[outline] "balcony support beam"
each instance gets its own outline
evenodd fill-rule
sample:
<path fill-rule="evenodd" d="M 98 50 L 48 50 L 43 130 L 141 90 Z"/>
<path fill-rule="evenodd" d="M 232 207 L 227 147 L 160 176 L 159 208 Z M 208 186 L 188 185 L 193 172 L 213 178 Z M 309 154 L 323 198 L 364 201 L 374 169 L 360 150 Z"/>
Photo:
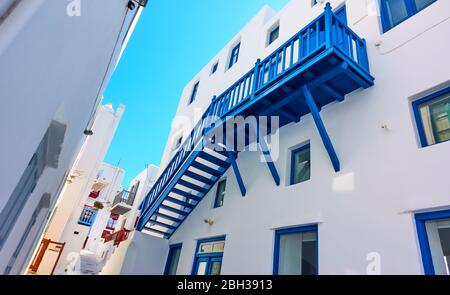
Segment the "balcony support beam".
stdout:
<path fill-rule="evenodd" d="M 327 132 L 324 124 L 319 113 L 319 111 L 308 86 L 305 85 L 301 87 L 306 102 L 311 112 L 312 116 L 320 135 L 324 145 L 328 153 L 333 166 L 336 172 L 340 171 L 340 163 L 330 138 Z"/>
<path fill-rule="evenodd" d="M 234 173 L 240 189 L 242 197 L 244 197 L 246 194 L 246 189 L 237 164 L 236 160 L 237 158 L 235 153 L 233 152 L 228 151 L 229 158 L 231 159 L 231 165 L 233 169 Z"/>
<path fill-rule="evenodd" d="M 275 165 L 271 156 L 270 151 L 266 142 L 263 136 L 260 136 L 260 135 L 257 130 L 257 137 L 262 154 L 263 155 L 271 173 L 276 185 L 279 186 L 280 184 L 280 177 L 278 173 Z"/>

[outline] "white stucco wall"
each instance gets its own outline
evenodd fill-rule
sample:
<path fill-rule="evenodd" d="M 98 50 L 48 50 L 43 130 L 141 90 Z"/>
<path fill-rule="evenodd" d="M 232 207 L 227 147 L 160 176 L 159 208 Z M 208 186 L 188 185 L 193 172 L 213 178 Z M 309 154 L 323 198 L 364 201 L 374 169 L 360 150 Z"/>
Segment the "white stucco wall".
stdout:
<path fill-rule="evenodd" d="M 414 211 L 450 207 L 450 196 L 447 189 L 450 142 L 419 149 L 414 120 L 411 111 L 411 99 L 419 97 L 450 84 L 450 59 L 446 58 L 450 49 L 450 44 L 444 36 L 450 36 L 450 2 L 441 0 L 382 35 L 377 1 L 346 0 L 349 26 L 366 40 L 371 72 L 376 79 L 375 86 L 349 94 L 342 103 L 333 103 L 322 108 L 321 115 L 341 162 L 341 172 L 335 173 L 310 115 L 302 117 L 300 122 L 287 125 L 280 130 L 279 156 L 275 163 L 281 178 L 281 186 L 276 186 L 265 163 L 259 161 L 260 154 L 253 152 L 239 153 L 238 163 L 248 194 L 242 198 L 231 168 L 226 173 L 227 183 L 224 207 L 212 209 L 213 197 L 216 191 L 215 186 L 170 239 L 170 244 L 183 243 L 177 274 L 190 274 L 192 267 L 197 239 L 223 235 L 227 235 L 221 274 L 272 274 L 274 229 L 291 226 L 318 224 L 319 258 L 319 274 L 366 274 L 367 255 L 372 252 L 380 253 L 382 274 L 423 274 L 422 265 L 413 216 Z M 241 39 L 239 62 L 231 70 L 224 73 L 224 66 L 234 40 L 222 50 L 186 87 L 181 97 L 177 115 L 193 116 L 195 107 L 206 107 L 210 102 L 213 94 L 218 94 L 249 70 L 258 57 L 264 58 L 322 11 L 322 4 L 311 8 L 310 1 L 293 0 L 276 15 L 265 8 L 232 40 Z M 290 148 L 308 141 L 311 145 L 311 180 L 288 187 Z M 264 45 L 267 31 L 276 21 L 280 21 L 280 38 L 266 49 Z M 199 76 L 201 81 L 196 101 L 191 106 L 187 106 L 191 88 Z M 173 153 L 170 149 L 170 136 L 162 163 L 167 163 Z M 210 78 L 209 69 L 219 57 L 219 70 Z M 215 221 L 212 227 L 202 221 L 209 217 Z M 334 8 L 338 7 L 343 1 L 330 1 Z"/>
<path fill-rule="evenodd" d="M 126 254 L 120 272 L 121 275 L 162 275 L 168 251 L 168 241 L 163 239 L 162 239 L 135 231 L 132 239 L 128 246 Z"/>
<path fill-rule="evenodd" d="M 14 274 L 20 273 L 31 253 L 30 249 L 41 231 L 48 215 L 48 211 L 43 210 L 30 232 L 25 237 L 24 243 L 20 247 L 20 241 L 30 220 L 31 215 L 44 193 L 50 193 L 54 204 L 59 190 L 62 186 L 65 176 L 72 164 L 84 138 L 83 132 L 92 118 L 92 114 L 113 71 L 124 44 L 122 43 L 137 11 L 129 11 L 126 7 L 128 0 L 109 1 L 107 6 L 103 0 L 82 1 L 81 17 L 69 17 L 66 12 L 68 1 L 56 1 L 34 0 L 32 1 L 20 1 L 17 6 L 0 24 L 0 98 L 2 106 L 0 110 L 0 136 L 4 139 L 0 147 L 0 209 L 3 208 L 52 120 L 56 120 L 67 125 L 62 151 L 59 160 L 58 168 L 46 168 L 38 183 L 16 221 L 13 229 L 6 243 L 0 252 L 0 270 L 2 274 L 9 262 L 11 268 L 9 273 Z M 2 15 L 5 10 L 2 5 Z"/>

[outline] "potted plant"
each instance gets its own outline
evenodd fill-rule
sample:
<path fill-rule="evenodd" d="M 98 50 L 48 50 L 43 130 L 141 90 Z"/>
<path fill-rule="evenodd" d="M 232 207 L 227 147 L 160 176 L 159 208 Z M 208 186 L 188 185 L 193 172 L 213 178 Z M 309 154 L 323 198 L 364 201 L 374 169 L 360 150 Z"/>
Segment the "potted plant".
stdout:
<path fill-rule="evenodd" d="M 93 207 L 94 207 L 100 210 L 104 208 L 103 204 L 101 202 L 97 201 L 95 201 L 93 205 Z"/>

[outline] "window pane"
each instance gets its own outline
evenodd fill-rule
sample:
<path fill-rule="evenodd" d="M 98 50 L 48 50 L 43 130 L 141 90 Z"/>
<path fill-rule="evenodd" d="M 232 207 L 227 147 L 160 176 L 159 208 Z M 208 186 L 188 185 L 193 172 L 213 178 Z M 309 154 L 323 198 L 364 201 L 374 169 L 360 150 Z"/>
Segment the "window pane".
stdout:
<path fill-rule="evenodd" d="M 198 263 L 197 273 L 195 274 L 200 275 L 206 275 L 206 270 L 207 262 L 203 261 Z"/>
<path fill-rule="evenodd" d="M 217 241 L 219 242 L 214 242 L 204 243 L 200 244 L 199 251 L 199 253 L 213 253 L 224 252 L 224 246 L 225 242 L 223 241 Z"/>
<path fill-rule="evenodd" d="M 196 83 L 193 88 L 192 91 L 189 103 L 191 103 L 195 100 L 196 96 L 198 90 L 199 82 L 196 82 Z"/>
<path fill-rule="evenodd" d="M 279 246 L 278 274 L 283 275 L 311 275 L 317 273 L 316 265 L 317 257 L 317 250 L 316 231 L 311 231 L 309 232 L 285 234 L 280 235 Z"/>
<path fill-rule="evenodd" d="M 407 18 L 408 18 L 408 14 L 405 0 L 386 0 L 387 17 L 391 27 L 395 26 Z"/>
<path fill-rule="evenodd" d="M 211 269 L 211 275 L 220 275 L 221 271 L 221 262 L 219 261 L 214 261 L 216 262 L 212 262 Z"/>
<path fill-rule="evenodd" d="M 219 243 L 215 243 L 214 242 L 212 251 L 215 252 L 224 252 L 224 242 L 217 242 Z"/>
<path fill-rule="evenodd" d="M 230 56 L 230 60 L 228 68 L 231 68 L 238 60 L 239 55 L 240 43 L 233 48 Z"/>
<path fill-rule="evenodd" d="M 437 0 L 414 0 L 414 1 L 416 5 L 417 10 L 419 11 L 425 8 L 429 5 L 436 1 Z"/>
<path fill-rule="evenodd" d="M 225 193 L 226 184 L 226 180 L 223 180 L 219 182 L 217 188 L 216 197 L 214 205 L 214 209 L 215 208 L 223 206 Z"/>
<path fill-rule="evenodd" d="M 428 221 L 425 223 L 427 232 L 428 240 L 430 248 L 435 274 L 440 275 L 449 275 L 450 273 L 450 219 L 440 220 Z"/>
<path fill-rule="evenodd" d="M 168 275 L 175 275 L 176 273 L 177 268 L 181 252 L 181 248 L 172 248 L 171 251 L 171 259 L 169 268 L 168 273 Z"/>
<path fill-rule="evenodd" d="M 428 145 L 442 142 L 450 139 L 450 95 L 447 94 L 434 100 L 426 103 L 419 106 L 419 111 L 421 118 L 423 127 Z"/>
<path fill-rule="evenodd" d="M 277 27 L 271 31 L 269 38 L 269 44 L 270 44 L 276 40 L 279 36 L 279 27 Z"/>
<path fill-rule="evenodd" d="M 309 146 L 306 147 L 301 149 L 297 151 L 293 152 L 293 177 L 292 184 L 294 184 L 302 182 L 310 179 L 310 150 Z"/>

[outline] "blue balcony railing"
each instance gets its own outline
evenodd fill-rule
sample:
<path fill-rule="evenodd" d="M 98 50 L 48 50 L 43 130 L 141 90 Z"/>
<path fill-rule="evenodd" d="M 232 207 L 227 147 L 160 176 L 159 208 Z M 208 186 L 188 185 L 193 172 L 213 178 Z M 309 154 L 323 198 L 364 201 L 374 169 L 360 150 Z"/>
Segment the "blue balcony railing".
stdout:
<path fill-rule="evenodd" d="M 337 100 L 342 100 L 342 96 L 360 87 L 368 87 L 373 85 L 373 78 L 370 74 L 365 40 L 361 38 L 356 34 L 333 13 L 329 4 L 327 4 L 324 12 L 288 40 L 271 54 L 262 60 L 257 60 L 254 67 L 245 74 L 221 94 L 213 97 L 212 101 L 205 111 L 203 115 L 164 170 L 141 205 L 141 212 L 145 215 L 153 205 L 160 206 L 161 200 L 155 203 L 160 197 L 162 193 L 170 191 L 174 185 L 169 186 L 175 175 L 180 174 L 180 169 L 187 169 L 184 164 L 194 150 L 202 149 L 201 143 L 209 132 L 225 121 L 227 117 L 241 114 L 253 104 L 265 97 L 266 93 L 289 80 L 297 79 L 301 83 L 312 83 L 311 88 L 321 86 L 321 91 L 327 92 Z M 339 74 L 341 70 L 345 72 L 343 76 L 337 77 L 338 85 L 325 85 L 327 80 Z M 142 228 L 147 220 L 143 217 L 138 227 Z M 310 79 L 315 78 L 314 82 L 303 80 L 308 75 Z M 338 171 L 339 164 L 333 163 Z M 330 101 L 323 99 L 323 105 Z M 305 113 L 298 112 L 297 116 Z"/>
<path fill-rule="evenodd" d="M 85 206 L 82 211 L 78 221 L 78 225 L 79 224 L 87 226 L 92 226 L 93 222 L 94 223 L 98 210 L 96 208 L 88 207 L 90 206 Z"/>

